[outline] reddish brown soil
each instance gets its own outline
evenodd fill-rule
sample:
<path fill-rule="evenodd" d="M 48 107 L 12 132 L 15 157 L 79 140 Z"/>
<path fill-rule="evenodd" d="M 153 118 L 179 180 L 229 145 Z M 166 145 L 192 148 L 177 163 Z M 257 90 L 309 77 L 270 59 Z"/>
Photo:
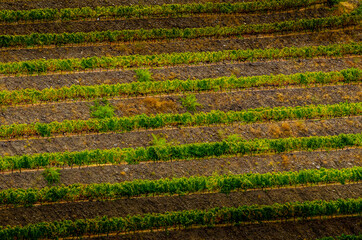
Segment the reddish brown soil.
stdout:
<path fill-rule="evenodd" d="M 335 168 L 333 169 L 349 168 L 353 166 L 362 166 L 362 148 L 339 150 L 285 153 L 251 156 L 232 156 L 220 158 L 199 159 L 168 162 L 151 162 L 134 165 L 109 165 L 77 168 L 69 169 L 71 168 L 60 169 L 60 183 L 67 185 L 78 183 L 88 184 L 93 183 L 101 183 L 108 182 L 113 183 L 138 179 L 151 179 L 187 177 L 199 175 L 209 176 L 215 174 L 242 174 L 252 172 L 265 173 L 269 172 L 292 171 L 298 171 L 304 169 Z M 47 183 L 42 175 L 43 170 L 31 170 L 4 174 L 0 174 L 0 189 L 17 188 L 25 188 L 34 187 L 41 188 L 47 186 Z"/>
<path fill-rule="evenodd" d="M 113 56 L 139 54 L 146 55 L 177 52 L 188 52 L 211 51 L 242 49 L 269 48 L 279 48 L 295 46 L 298 47 L 308 46 L 325 45 L 351 41 L 358 42 L 362 40 L 362 35 L 358 28 L 355 30 L 351 29 L 347 30 L 340 29 L 309 33 L 298 33 L 279 35 L 264 35 L 246 36 L 242 38 L 231 38 L 215 39 L 211 38 L 189 39 L 177 40 L 179 39 L 160 41 L 138 41 L 130 43 L 104 44 L 98 44 L 83 46 L 60 46 L 55 48 L 54 46 L 41 48 L 5 49 L 0 49 L 0 62 L 9 62 L 30 60 L 44 58 L 60 58 L 64 59 L 69 58 L 77 58 L 97 56 Z"/>
<path fill-rule="evenodd" d="M 177 211 L 197 209 L 208 209 L 218 207 L 237 207 L 243 205 L 250 205 L 254 204 L 269 205 L 276 203 L 281 203 L 297 201 L 301 202 L 321 199 L 326 200 L 336 200 L 340 198 L 358 198 L 362 190 L 362 184 L 351 184 L 353 185 L 317 186 L 313 187 L 278 189 L 264 191 L 258 190 L 243 192 L 234 192 L 227 195 L 221 193 L 201 194 L 178 196 L 153 197 L 115 200 L 113 201 L 103 201 L 56 204 L 30 207 L 29 208 L 19 207 L 0 210 L 0 225 L 23 225 L 41 222 L 48 222 L 64 220 L 72 220 L 90 218 L 94 218 L 98 216 L 103 216 L 116 217 L 139 214 L 152 213 L 162 213 L 170 211 Z"/>
<path fill-rule="evenodd" d="M 70 8 L 89 7 L 106 6 L 129 5 L 150 5 L 175 4 L 181 4 L 197 2 L 203 3 L 204 2 L 225 2 L 225 0 L 163 0 L 126 0 L 128 1 L 120 0 L 80 0 L 82 1 L 76 0 L 0 0 L 0 9 L 6 9 L 21 10 L 39 8 Z M 258 0 L 229 0 L 226 2 L 247 2 L 256 1 Z"/>
<path fill-rule="evenodd" d="M 0 141 L 0 153 L 2 156 L 7 155 L 17 155 L 50 152 L 77 151 L 88 149 L 108 149 L 116 147 L 124 148 L 129 147 L 149 146 L 153 138 L 151 134 L 165 137 L 169 143 L 182 144 L 200 142 L 205 142 L 220 141 L 229 135 L 234 134 L 240 134 L 244 139 L 263 138 L 270 138 L 316 136 L 335 135 L 345 133 L 360 133 L 362 128 L 362 116 L 356 117 L 338 118 L 323 120 L 318 120 L 275 122 L 269 122 L 249 124 L 243 125 L 237 124 L 225 126 L 226 125 L 196 127 L 174 128 L 167 128 L 143 131 L 137 131 L 121 133 L 105 133 L 99 134 L 59 136 L 55 137 L 11 140 L 11 141 L 6 140 Z"/>
<path fill-rule="evenodd" d="M 235 26 L 245 24 L 255 24 L 277 22 L 311 18 L 328 17 L 332 12 L 324 6 L 322 6 L 318 8 L 313 7 L 301 11 L 299 10 L 287 12 L 275 12 L 268 14 L 245 14 L 239 15 L 235 14 L 231 15 L 221 15 L 217 14 L 213 15 L 188 16 L 184 17 L 164 18 L 129 19 L 115 20 L 92 20 L 88 21 L 52 22 L 48 22 L 20 24 L 1 25 L 0 32 L 1 35 L 22 35 L 34 33 L 53 33 L 76 32 L 87 32 L 113 30 L 138 29 L 169 28 L 195 28 L 213 26 Z"/>
<path fill-rule="evenodd" d="M 305 59 L 289 60 L 260 61 L 254 62 L 225 62 L 212 64 L 187 65 L 149 69 L 155 80 L 171 79 L 175 78 L 184 79 L 190 79 L 195 78 L 197 79 L 236 75 L 237 77 L 242 76 L 271 75 L 269 74 L 291 74 L 309 71 L 309 72 L 320 71 L 338 71 L 344 69 L 353 67 L 358 68 L 362 67 L 361 56 L 353 56 L 355 57 L 333 58 Z M 0 83 L 1 89 L 15 90 L 25 88 L 43 89 L 52 87 L 57 88 L 64 86 L 69 86 L 75 84 L 87 85 L 120 83 L 131 82 L 135 80 L 135 74 L 134 70 L 119 70 L 115 71 L 107 71 L 81 72 L 66 74 L 51 74 L 36 76 L 4 77 L 0 77 Z"/>
<path fill-rule="evenodd" d="M 207 112 L 212 110 L 233 111 L 238 111 L 246 109 L 262 107 L 274 107 L 287 106 L 292 107 L 313 104 L 333 104 L 347 101 L 352 102 L 359 102 L 362 96 L 362 85 L 345 85 L 303 88 L 262 89 L 258 90 L 252 89 L 229 92 L 210 92 L 196 93 L 197 102 L 203 105 L 197 109 L 200 111 Z M 92 106 L 94 101 L 80 101 L 78 102 L 68 102 L 20 106 L 3 108 L 0 112 L 0 125 L 18 123 L 46 122 L 83 119 L 90 119 L 90 106 Z M 184 113 L 188 111 L 183 107 L 180 99 L 186 97 L 183 93 L 182 95 L 175 95 L 129 98 L 109 101 L 115 108 L 116 116 L 129 116 L 139 114 L 178 113 Z"/>
<path fill-rule="evenodd" d="M 209 228 L 187 229 L 175 231 L 168 231 L 141 233 L 106 237 L 95 237 L 91 239 L 102 240 L 100 239 L 119 240 L 129 239 L 156 240 L 163 239 L 182 240 L 187 239 L 200 240 L 209 239 L 207 240 L 225 239 L 232 240 L 241 239 L 256 240 L 254 239 L 273 240 L 293 240 L 318 239 L 325 236 L 338 236 L 344 234 L 360 234 L 362 230 L 362 217 L 347 217 L 345 218 L 331 218 L 316 220 L 306 220 L 294 222 L 290 221 L 286 222 L 270 223 L 266 223 L 251 225 L 243 225 L 224 227 Z"/>

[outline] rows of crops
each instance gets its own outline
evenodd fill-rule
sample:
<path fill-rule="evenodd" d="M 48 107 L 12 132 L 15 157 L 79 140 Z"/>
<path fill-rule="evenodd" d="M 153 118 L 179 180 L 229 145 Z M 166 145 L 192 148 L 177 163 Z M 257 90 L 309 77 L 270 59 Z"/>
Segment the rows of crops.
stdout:
<path fill-rule="evenodd" d="M 5 32 L 0 38 L 0 239 L 66 239 L 70 238 L 109 239 L 139 238 L 146 239 L 242 239 L 245 233 L 249 239 L 259 239 L 263 231 L 266 239 L 294 239 L 350 240 L 361 239 L 362 200 L 359 193 L 362 176 L 362 140 L 360 91 L 362 78 L 360 30 L 361 24 L 361 4 L 355 1 L 327 0 L 217 1 L 177 1 L 173 4 L 142 4 L 118 5 L 114 0 L 94 2 L 98 7 L 54 8 L 55 0 L 39 1 L 36 9 L 23 10 L 10 0 L 0 0 L 1 6 L 14 6 L 8 9 L 0 9 L 0 25 L 6 28 L 27 29 L 23 36 Z M 7 62 L 7 55 L 15 54 L 13 59 L 35 59 L 30 55 L 35 51 L 41 54 L 41 59 Z M 55 58 L 54 49 L 58 52 L 79 51 L 81 55 Z M 208 18 L 213 24 L 204 26 L 201 21 L 186 25 L 193 19 Z M 173 43 L 171 50 L 159 55 L 157 47 L 172 46 L 167 43 Z M 82 54 L 100 46 L 102 54 L 96 55 Z M 291 231 L 280 231 L 278 238 L 268 231 L 290 227 Z M 115 23 L 134 24 L 128 29 L 115 28 Z M 153 48 L 152 55 L 141 55 L 142 48 Z M 255 18 L 254 24 L 243 21 L 242 15 Z M 341 39 L 325 39 L 332 32 Z M 143 138 L 152 133 L 153 141 L 147 142 Z M 269 48 L 271 42 L 280 42 L 279 47 Z M 231 17 L 218 25 L 218 18 Z M 272 69 L 261 69 L 266 61 Z M 244 37 L 258 41 L 244 42 Z M 124 44 L 133 45 L 131 52 Z M 312 45 L 304 39 L 321 44 Z M 319 126 L 311 131 L 307 126 Z M 315 226 L 316 231 L 310 231 L 309 226 Z M 49 24 L 54 24 L 54 28 L 46 29 Z M 26 121 L 28 117 L 37 121 Z M 336 66 L 329 64 L 333 60 Z"/>
<path fill-rule="evenodd" d="M 304 170 L 297 172 L 293 172 L 258 174 L 254 174 L 223 176 L 179 178 L 169 179 L 163 179 L 154 181 L 146 180 L 138 180 L 130 182 L 125 182 L 113 184 L 106 183 L 100 184 L 81 185 L 79 184 L 39 189 L 13 189 L 5 190 L 0 192 L 0 206 L 25 205 L 26 206 L 39 203 L 47 203 L 63 201 L 101 200 L 110 199 L 115 199 L 125 197 L 135 197 L 152 195 L 171 194 L 181 194 L 201 192 L 207 191 L 229 193 L 230 191 L 262 188 L 268 188 L 288 186 L 294 186 L 302 184 L 322 184 L 338 182 L 344 184 L 347 182 L 358 182 L 362 180 L 362 167 L 337 170 L 332 169 L 310 170 Z"/>
<path fill-rule="evenodd" d="M 97 119 L 81 120 L 68 120 L 61 122 L 26 124 L 20 124 L 4 125 L 0 126 L 0 139 L 5 139 L 34 136 L 40 136 L 47 137 L 58 134 L 73 133 L 73 134 L 86 133 L 111 132 L 123 132 L 142 129 L 154 129 L 164 127 L 176 126 L 180 127 L 185 126 L 202 126 L 214 124 L 227 124 L 236 123 L 243 124 L 267 121 L 278 121 L 298 119 L 330 118 L 352 116 L 359 116 L 362 112 L 362 103 L 341 103 L 333 105 L 315 105 L 295 107 L 259 108 L 235 112 L 233 111 L 224 112 L 220 111 L 212 111 L 208 113 L 203 112 L 192 115 L 191 113 L 177 114 L 160 114 L 148 116 L 144 114 L 130 117 Z"/>
<path fill-rule="evenodd" d="M 280 153 L 294 151 L 342 149 L 348 147 L 361 147 L 362 143 L 361 138 L 362 134 L 342 134 L 335 136 L 274 139 L 255 139 L 251 141 L 245 141 L 241 139 L 226 140 L 221 142 L 201 143 L 188 144 L 172 146 L 156 146 L 120 149 L 119 148 L 104 150 L 99 149 L 76 152 L 48 153 L 30 155 L 12 156 L 2 157 L 0 160 L 0 170 L 10 170 L 33 169 L 52 165 L 59 166 L 79 166 L 101 164 L 119 164 L 123 163 L 136 164 L 140 162 L 155 161 L 185 160 L 198 158 L 213 157 L 219 157 L 225 155 L 245 155 L 273 153 Z"/>
<path fill-rule="evenodd" d="M 261 11 L 265 11 L 284 10 L 294 8 L 305 7 L 311 5 L 323 3 L 336 4 L 336 1 L 318 0 L 281 0 L 276 1 L 263 1 L 227 3 L 216 3 L 212 2 L 185 4 L 171 4 L 144 6 L 145 5 L 98 7 L 94 9 L 89 7 L 79 8 L 53 9 L 42 9 L 22 10 L 18 11 L 12 10 L 4 10 L 0 11 L 0 21 L 9 23 L 13 22 L 42 20 L 49 21 L 60 20 L 65 21 L 85 19 L 104 18 L 133 18 L 163 16 L 161 17 L 176 16 L 182 16 L 183 14 L 220 13 L 225 13 L 229 14 L 234 13 L 247 13 Z"/>
<path fill-rule="evenodd" d="M 0 36 L 0 47 L 19 47 L 40 46 L 53 45 L 76 44 L 82 44 L 104 42 L 119 42 L 136 41 L 183 38 L 184 39 L 194 39 L 204 37 L 224 37 L 239 36 L 243 34 L 249 34 L 285 32 L 294 32 L 310 30 L 313 31 L 320 31 L 323 29 L 328 29 L 341 27 L 354 26 L 360 22 L 361 18 L 360 11 L 349 14 L 345 14 L 341 16 L 312 19 L 305 19 L 267 24 L 244 25 L 233 27 L 222 27 L 188 28 L 184 29 L 174 28 L 169 29 L 135 30 L 110 31 L 102 32 L 84 32 L 53 34 L 40 34 L 36 33 L 29 35 L 10 35 Z"/>
<path fill-rule="evenodd" d="M 18 74 L 27 74 L 69 71 L 71 72 L 76 71 L 103 69 L 123 69 L 141 67 L 154 67 L 171 66 L 183 64 L 214 63 L 224 61 L 255 61 L 259 59 L 265 59 L 300 58 L 323 57 L 340 57 L 346 55 L 357 55 L 361 54 L 362 48 L 360 43 L 354 43 L 344 44 L 336 44 L 325 46 L 318 46 L 297 48 L 293 47 L 279 49 L 275 49 L 233 50 L 229 50 L 214 52 L 178 53 L 154 55 L 139 55 L 112 57 L 96 57 L 77 59 L 54 59 L 46 60 L 42 59 L 38 60 L 20 62 L 0 63 L 0 73 L 5 75 Z"/>
<path fill-rule="evenodd" d="M 48 88 L 42 90 L 30 89 L 26 89 L 11 91 L 0 91 L 0 105 L 3 106 L 34 103 L 62 101 L 70 99 L 85 99 L 89 100 L 93 99 L 102 98 L 121 97 L 163 94 L 191 92 L 198 91 L 220 91 L 234 89 L 244 89 L 262 87 L 283 87 L 296 85 L 299 86 L 313 86 L 319 84 L 360 83 L 362 79 L 362 73 L 361 69 L 352 68 L 334 72 L 309 72 L 290 75 L 268 75 L 249 77 L 241 77 L 237 78 L 236 76 L 204 79 L 173 80 L 159 81 L 134 82 L 123 84 L 106 84 L 89 86 L 73 85 L 70 87 L 63 87 L 58 89 Z"/>
<path fill-rule="evenodd" d="M 275 204 L 271 206 L 260 206 L 256 205 L 250 206 L 244 206 L 236 208 L 219 208 L 207 210 L 197 210 L 177 212 L 173 212 L 162 214 L 147 214 L 143 216 L 131 216 L 124 218 L 109 218 L 105 217 L 101 218 L 59 222 L 49 223 L 40 223 L 19 228 L 8 227 L 0 230 L 0 235 L 2 239 L 25 238 L 47 238 L 79 236 L 90 234 L 104 234 L 126 232 L 133 231 L 157 229 L 161 228 L 165 229 L 178 226 L 186 227 L 198 225 L 207 226 L 221 224 L 234 224 L 244 222 L 275 220 L 298 218 L 306 218 L 347 214 L 356 214 L 361 212 L 361 199 L 343 199 L 336 201 L 317 201 L 300 203 L 296 202 L 285 204 Z"/>

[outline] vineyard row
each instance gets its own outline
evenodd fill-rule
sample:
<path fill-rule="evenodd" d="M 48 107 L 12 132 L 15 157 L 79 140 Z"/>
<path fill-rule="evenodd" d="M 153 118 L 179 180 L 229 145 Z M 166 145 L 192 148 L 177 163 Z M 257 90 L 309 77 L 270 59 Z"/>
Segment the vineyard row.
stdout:
<path fill-rule="evenodd" d="M 288 172 L 268 173 L 262 174 L 254 173 L 235 175 L 206 176 L 184 177 L 180 178 L 152 180 L 141 180 L 127 181 L 118 183 L 82 184 L 64 185 L 41 188 L 15 189 L 9 189 L 0 191 L 0 206 L 30 206 L 34 204 L 50 203 L 62 201 L 70 202 L 79 201 L 96 201 L 145 196 L 152 195 L 166 195 L 212 192 L 230 193 L 230 191 L 240 190 L 257 189 L 314 184 L 341 183 L 362 181 L 362 166 L 338 170 L 334 169 L 321 169 L 303 170 L 296 172 Z"/>
<path fill-rule="evenodd" d="M 294 138 L 266 139 L 256 139 L 248 141 L 241 139 L 227 139 L 220 142 L 212 142 L 175 145 L 155 146 L 119 149 L 121 148 L 88 150 L 76 152 L 67 152 L 45 153 L 31 155 L 11 156 L 0 157 L 0 170 L 3 171 L 27 169 L 33 169 L 52 166 L 62 167 L 67 166 L 83 166 L 105 164 L 120 164 L 125 163 L 132 164 L 136 164 L 140 162 L 159 161 L 186 160 L 210 157 L 219 157 L 227 155 L 246 155 L 272 153 L 278 153 L 296 151 L 342 149 L 348 147 L 362 147 L 362 134 L 343 134 L 335 136 L 310 137 Z"/>
<path fill-rule="evenodd" d="M 40 123 L 0 125 L 0 139 L 6 139 L 35 136 L 49 137 L 58 134 L 64 134 L 68 133 L 73 134 L 111 132 L 125 132 L 143 129 L 155 129 L 165 127 L 207 126 L 213 124 L 230 124 L 234 123 L 245 124 L 269 121 L 277 121 L 301 119 L 332 118 L 350 116 L 359 116 L 362 112 L 362 102 L 352 103 L 345 102 L 331 105 L 313 105 L 290 107 L 261 108 L 238 111 L 232 111 L 224 112 L 219 110 L 215 110 L 208 112 L 201 112 L 193 114 L 189 113 L 162 113 L 154 115 L 148 115 L 144 114 L 127 117 L 112 117 L 100 119 L 74 120 L 66 120 L 62 122 Z"/>
<path fill-rule="evenodd" d="M 5 106 L 21 104 L 31 104 L 43 102 L 52 102 L 68 100 L 106 98 L 130 96 L 149 95 L 190 92 L 197 91 L 220 91 L 231 89 L 242 89 L 260 87 L 282 87 L 294 85 L 305 86 L 320 84 L 333 84 L 342 83 L 361 82 L 362 78 L 362 69 L 351 68 L 336 72 L 313 72 L 299 73 L 291 75 L 269 75 L 245 77 L 236 78 L 236 76 L 215 78 L 179 80 L 156 81 L 136 82 L 110 85 L 106 84 L 90 86 L 73 85 L 70 87 L 63 87 L 59 89 L 50 88 L 41 90 L 31 89 L 26 89 L 11 91 L 0 91 L 0 106 Z"/>
<path fill-rule="evenodd" d="M 150 213 L 143 215 L 139 215 L 109 218 L 106 216 L 93 219 L 79 219 L 74 221 L 68 220 L 56 222 L 45 222 L 27 225 L 28 226 L 9 226 L 0 228 L 0 238 L 4 240 L 23 239 L 55 239 L 69 237 L 77 237 L 87 235 L 118 233 L 129 233 L 133 231 L 161 229 L 167 230 L 167 228 L 198 226 L 213 226 L 221 224 L 235 224 L 245 222 L 254 222 L 259 221 L 292 219 L 300 218 L 305 219 L 309 217 L 359 214 L 362 212 L 362 199 L 340 199 L 335 201 L 327 201 L 319 200 L 307 202 L 290 202 L 283 204 L 263 205 L 241 206 L 236 208 L 232 207 L 215 208 L 207 210 L 192 210 L 175 212 L 159 213 Z"/>
<path fill-rule="evenodd" d="M 66 59 L 51 59 L 47 60 L 43 59 L 27 61 L 6 63 L 0 63 L 0 74 L 11 75 L 42 73 L 59 72 L 68 71 L 68 72 L 89 70 L 102 69 L 122 69 L 142 67 L 152 67 L 171 66 L 183 64 L 211 63 L 225 61 L 254 61 L 258 59 L 268 60 L 269 59 L 295 58 L 330 57 L 339 57 L 353 54 L 358 55 L 362 54 L 362 42 L 354 42 L 346 44 L 336 44 L 324 46 L 314 46 L 297 48 L 295 47 L 287 47 L 282 49 L 272 48 L 264 49 L 228 50 L 213 52 L 191 52 L 153 55 L 138 55 L 107 57 L 97 57 Z"/>
<path fill-rule="evenodd" d="M 240 36 L 243 34 L 251 34 L 283 32 L 298 32 L 307 30 L 318 31 L 325 29 L 339 28 L 349 26 L 359 25 L 362 17 L 360 10 L 347 14 L 323 18 L 309 19 L 304 19 L 281 22 L 262 24 L 257 24 L 243 25 L 232 27 L 219 27 L 187 28 L 183 29 L 177 28 L 164 28 L 145 30 L 146 29 L 109 31 L 95 32 L 56 33 L 33 33 L 29 35 L 0 35 L 0 48 L 13 47 L 21 47 L 40 46 L 53 45 L 76 44 L 84 44 L 104 42 L 117 42 L 138 41 L 151 40 L 174 39 L 192 39 L 204 37 L 223 37 Z"/>
<path fill-rule="evenodd" d="M 53 21 L 58 20 L 65 21 L 80 20 L 110 18 L 133 18 L 156 17 L 179 17 L 184 15 L 208 13 L 211 14 L 218 14 L 223 13 L 227 14 L 236 13 L 247 13 L 265 11 L 275 11 L 284 10 L 308 6 L 328 2 L 327 0 L 276 0 L 271 1 L 240 2 L 232 3 L 216 3 L 212 2 L 183 4 L 174 4 L 152 5 L 148 6 L 144 5 L 122 6 L 99 6 L 95 8 L 88 7 L 78 8 L 52 9 L 47 8 L 43 9 L 19 10 L 0 10 L 0 22 L 9 23 L 24 21 L 30 22 L 38 20 L 47 21 Z M 329 4 L 331 6 L 339 1 L 335 1 Z"/>

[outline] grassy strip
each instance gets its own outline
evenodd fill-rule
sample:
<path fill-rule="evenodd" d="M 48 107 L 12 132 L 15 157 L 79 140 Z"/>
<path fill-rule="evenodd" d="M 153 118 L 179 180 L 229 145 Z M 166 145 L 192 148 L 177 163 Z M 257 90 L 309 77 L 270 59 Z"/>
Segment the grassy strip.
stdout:
<path fill-rule="evenodd" d="M 315 46 L 298 48 L 294 47 L 290 47 L 281 49 L 270 48 L 270 49 L 227 50 L 215 52 L 195 52 L 177 53 L 153 55 L 139 55 L 108 57 L 96 57 L 68 59 L 57 59 L 43 60 L 45 59 L 8 63 L 0 63 L 0 74 L 10 75 L 13 74 L 25 74 L 44 73 L 68 71 L 79 71 L 99 69 L 124 69 L 145 66 L 151 67 L 171 66 L 183 64 L 189 64 L 208 63 L 226 61 L 254 61 L 260 59 L 302 58 L 323 57 L 340 57 L 345 55 L 354 54 L 358 55 L 362 54 L 362 43 L 360 42 L 346 44 L 336 44 L 324 46 Z"/>
<path fill-rule="evenodd" d="M 62 122 L 41 123 L 0 125 L 0 139 L 4 139 L 34 136 L 48 137 L 57 134 L 61 134 L 70 133 L 75 134 L 88 133 L 111 132 L 126 132 L 138 129 L 153 129 L 171 126 L 203 126 L 213 124 L 229 124 L 237 122 L 241 124 L 269 121 L 277 121 L 299 119 L 332 118 L 339 117 L 360 115 L 362 112 L 362 102 L 354 103 L 346 103 L 348 102 L 330 105 L 312 105 L 293 107 L 260 108 L 237 111 L 232 111 L 224 112 L 219 110 L 215 110 L 210 112 L 202 112 L 193 114 L 189 113 L 175 114 L 167 114 L 147 115 L 145 114 L 128 117 L 113 117 L 101 119 L 73 120 L 66 120 Z"/>
<path fill-rule="evenodd" d="M 123 148 L 125 149 L 116 148 L 105 150 L 95 149 L 97 150 L 86 150 L 78 152 L 66 152 L 46 153 L 30 155 L 0 157 L 0 171 L 23 169 L 33 169 L 50 166 L 86 166 L 97 164 L 118 164 L 122 163 L 135 164 L 140 162 L 159 161 L 185 160 L 209 157 L 217 157 L 225 155 L 245 155 L 288 152 L 295 151 L 301 151 L 322 149 L 326 150 L 333 149 L 342 149 L 346 147 L 358 147 L 362 146 L 362 134 L 343 134 L 336 136 L 313 137 L 293 138 L 271 139 L 256 139 L 248 141 L 244 141 L 239 139 L 228 139 L 221 142 L 193 143 L 194 144 L 156 146 L 132 148 Z"/>
<path fill-rule="evenodd" d="M 21 21 L 33 21 L 37 20 L 50 21 L 60 20 L 65 21 L 104 18 L 125 18 L 158 17 L 178 17 L 187 14 L 194 14 L 209 13 L 213 14 L 222 13 L 247 13 L 261 11 L 275 11 L 303 7 L 320 3 L 326 3 L 327 0 L 276 0 L 272 1 L 245 2 L 229 3 L 215 3 L 211 2 L 203 3 L 179 4 L 173 4 L 153 5 L 147 6 L 143 5 L 123 6 L 101 6 L 94 8 L 89 7 L 77 8 L 53 9 L 46 8 L 42 9 L 20 10 L 0 10 L 0 22 L 11 23 Z"/>
<path fill-rule="evenodd" d="M 162 39 L 191 39 L 203 37 L 222 37 L 239 36 L 243 34 L 272 33 L 277 32 L 294 32 L 308 30 L 317 31 L 324 29 L 337 28 L 359 24 L 362 16 L 355 11 L 349 14 L 344 14 L 340 16 L 335 16 L 323 18 L 311 19 L 302 19 L 294 21 L 290 21 L 262 24 L 256 24 L 244 25 L 233 27 L 218 27 L 191 28 L 179 29 L 181 28 L 143 30 L 145 29 L 131 30 L 112 31 L 96 32 L 54 33 L 42 33 L 44 34 L 35 33 L 28 35 L 0 35 L 0 47 L 14 47 L 19 46 L 23 47 L 34 46 L 57 45 L 90 43 L 109 42 L 115 42 L 136 41 Z"/>
<path fill-rule="evenodd" d="M 229 89 L 239 89 L 257 87 L 282 87 L 290 85 L 297 85 L 306 86 L 314 84 L 333 84 L 340 83 L 361 82 L 362 78 L 362 69 L 351 68 L 342 71 L 325 73 L 326 72 L 309 72 L 290 75 L 270 75 L 246 77 L 237 78 L 236 76 L 204 79 L 189 79 L 185 81 L 181 80 L 177 80 L 137 82 L 110 85 L 104 84 L 100 85 L 88 86 L 73 85 L 70 87 L 63 87 L 59 89 L 52 89 L 54 88 L 40 90 L 32 89 L 25 89 L 13 91 L 0 91 L 0 106 L 4 106 L 44 102 L 52 102 L 70 99 L 74 100 L 81 99 L 87 99 L 108 98 L 120 96 L 133 96 L 165 93 L 163 94 L 176 93 L 181 93 L 189 91 L 204 91 L 213 90 L 215 91 Z"/>
<path fill-rule="evenodd" d="M 8 226 L 0 229 L 0 238 L 6 240 L 29 238 L 32 239 L 44 238 L 49 239 L 55 239 L 63 237 L 75 237 L 94 234 L 104 234 L 126 232 L 144 230 L 163 229 L 179 227 L 200 226 L 212 226 L 220 224 L 235 224 L 244 222 L 274 220 L 279 220 L 295 218 L 301 218 L 305 219 L 309 217 L 326 216 L 353 214 L 359 214 L 362 210 L 362 199 L 341 199 L 334 201 L 325 201 L 321 200 L 302 202 L 289 202 L 284 204 L 262 205 L 242 206 L 235 208 L 229 208 L 225 207 L 206 210 L 192 210 L 175 212 L 159 213 L 155 213 L 122 217 L 109 218 L 105 216 L 101 218 L 91 219 L 81 219 L 73 221 L 68 220 L 57 222 L 45 222 L 23 226 Z"/>
<path fill-rule="evenodd" d="M 23 189 L 9 189 L 0 191 L 0 205 L 18 205 L 27 206 L 35 204 L 65 201 L 69 202 L 86 200 L 93 201 L 107 200 L 128 197 L 137 197 L 147 195 L 166 195 L 197 193 L 208 191 L 217 192 L 228 193 L 235 190 L 260 189 L 277 187 L 302 185 L 307 184 L 323 184 L 335 182 L 339 182 L 343 184 L 346 182 L 357 182 L 362 180 L 362 167 L 353 167 L 355 168 L 342 169 L 338 170 L 334 169 L 308 170 L 302 170 L 298 172 L 289 172 L 269 173 L 261 174 L 255 173 L 235 175 L 209 176 L 184 177 L 180 178 L 153 180 L 142 180 L 128 181 L 119 183 L 83 184 L 75 184 L 67 186 L 59 186 L 47 187 L 39 189 L 35 188 Z"/>

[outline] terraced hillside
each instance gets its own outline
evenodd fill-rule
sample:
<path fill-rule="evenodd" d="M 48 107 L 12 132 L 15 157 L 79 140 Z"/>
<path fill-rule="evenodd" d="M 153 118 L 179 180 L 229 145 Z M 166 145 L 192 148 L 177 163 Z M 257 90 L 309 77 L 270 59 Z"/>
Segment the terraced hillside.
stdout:
<path fill-rule="evenodd" d="M 0 0 L 0 239 L 285 239 L 362 239 L 362 62 L 361 5 L 359 1 L 321 0 L 172 0 L 119 1 L 115 0 L 70 1 L 42 0 Z"/>

